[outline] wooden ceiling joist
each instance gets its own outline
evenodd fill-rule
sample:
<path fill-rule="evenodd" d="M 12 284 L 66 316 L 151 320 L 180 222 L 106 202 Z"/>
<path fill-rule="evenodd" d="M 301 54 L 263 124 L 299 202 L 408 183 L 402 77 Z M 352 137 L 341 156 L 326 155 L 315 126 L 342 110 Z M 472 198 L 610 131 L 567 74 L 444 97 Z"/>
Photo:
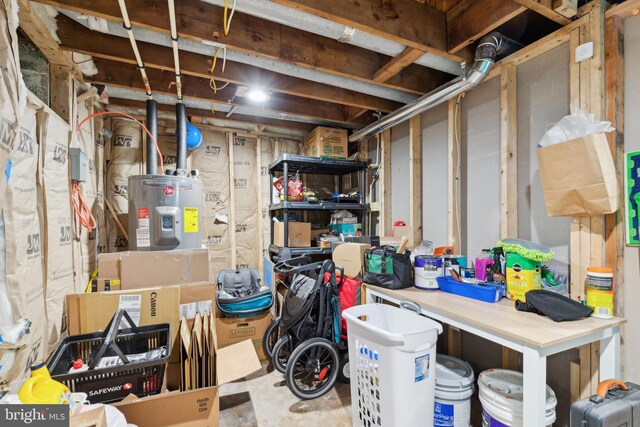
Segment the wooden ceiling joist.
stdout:
<path fill-rule="evenodd" d="M 312 100 L 305 98 L 279 94 L 273 94 L 264 106 L 258 106 L 242 97 L 235 97 L 232 103 L 227 102 L 234 97 L 236 86 L 230 86 L 214 94 L 209 80 L 190 76 L 183 76 L 182 83 L 182 93 L 187 98 L 208 101 L 236 106 L 243 106 L 253 108 L 262 108 L 266 111 L 284 114 L 293 115 L 341 124 L 364 125 L 368 123 L 363 120 L 348 121 L 344 107 L 337 106 L 330 103 Z M 143 90 L 144 86 L 136 66 L 131 64 L 124 64 L 103 59 L 94 59 L 98 72 L 95 76 L 87 76 L 84 80 L 94 83 Z M 155 69 L 148 69 L 147 73 L 154 93 L 175 95 L 175 90 L 172 85 L 176 76 L 173 73 Z"/>
<path fill-rule="evenodd" d="M 453 53 L 458 52 L 478 39 L 526 10 L 526 7 L 512 0 L 462 0 L 447 13 L 447 36 L 449 52 Z"/>
<path fill-rule="evenodd" d="M 228 37 L 223 37 L 223 8 L 198 0 L 183 0 L 175 3 L 179 36 L 197 41 L 208 40 L 224 44 L 231 49 L 251 54 L 366 82 L 373 83 L 372 75 L 392 58 L 368 50 L 238 12 L 234 13 L 233 24 Z M 423 94 L 438 86 L 448 75 L 438 71 L 417 65 L 412 65 L 385 83 L 384 86 L 419 94 Z M 151 0 L 138 0 L 127 4 L 130 18 L 134 26 L 165 33 L 169 33 L 169 22 L 168 9 L 164 3 Z M 122 21 L 117 1 L 75 0 L 36 0 L 38 2 L 120 22 Z"/>
<path fill-rule="evenodd" d="M 213 58 L 184 50 L 180 52 L 181 74 L 209 79 L 213 76 L 219 84 L 230 83 L 251 86 L 258 86 L 271 91 L 350 106 L 387 112 L 400 108 L 400 103 L 346 89 L 281 74 L 253 66 L 227 60 L 225 73 L 221 73 L 221 60 L 212 74 L 208 73 Z M 135 59 L 128 40 L 120 37 L 92 31 L 64 15 L 58 15 L 58 34 L 63 48 L 73 51 L 88 54 L 94 57 L 135 64 Z M 141 51 L 147 68 L 154 68 L 174 72 L 173 53 L 171 48 L 138 41 L 138 45 Z"/>
<path fill-rule="evenodd" d="M 446 18 L 444 13 L 427 5 L 421 5 L 414 0 L 395 0 L 377 1 L 341 0 L 338 5 L 334 0 L 272 0 L 276 3 L 366 32 L 426 52 L 457 61 L 463 58 L 447 53 L 446 30 Z"/>
<path fill-rule="evenodd" d="M 226 117 L 226 113 L 222 112 L 213 112 L 210 110 L 187 107 L 187 116 L 206 117 L 234 122 L 238 122 L 259 125 L 282 128 L 286 128 L 298 130 L 305 132 L 310 132 L 316 126 L 312 124 L 285 120 L 280 120 L 235 114 L 230 117 Z M 142 101 L 111 97 L 109 100 L 109 106 L 118 106 L 130 108 L 135 108 L 144 111 L 146 102 Z M 172 105 L 158 103 L 158 111 L 173 113 L 175 114 L 175 107 Z"/>
<path fill-rule="evenodd" d="M 514 1 L 527 8 L 532 10 L 537 13 L 561 25 L 565 25 L 570 23 L 572 20 L 561 15 L 552 8 L 551 1 L 547 1 L 541 0 L 542 1 L 532 0 L 514 0 Z"/>

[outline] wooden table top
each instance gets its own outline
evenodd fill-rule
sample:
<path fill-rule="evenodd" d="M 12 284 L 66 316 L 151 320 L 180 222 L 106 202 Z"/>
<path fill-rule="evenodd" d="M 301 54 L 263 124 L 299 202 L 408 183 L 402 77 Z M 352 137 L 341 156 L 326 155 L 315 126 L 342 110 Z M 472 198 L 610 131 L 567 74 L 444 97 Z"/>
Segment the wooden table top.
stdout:
<path fill-rule="evenodd" d="M 419 304 L 426 310 L 440 315 L 496 334 L 527 343 L 539 348 L 543 348 L 586 336 L 598 331 L 619 325 L 626 321 L 622 318 L 602 319 L 591 317 L 575 321 L 556 322 L 545 316 L 516 310 L 514 301 L 505 299 L 497 303 L 488 303 L 436 290 L 428 291 L 415 288 L 410 288 L 399 290 L 392 290 L 370 285 L 366 288 L 399 299 L 409 300 Z"/>

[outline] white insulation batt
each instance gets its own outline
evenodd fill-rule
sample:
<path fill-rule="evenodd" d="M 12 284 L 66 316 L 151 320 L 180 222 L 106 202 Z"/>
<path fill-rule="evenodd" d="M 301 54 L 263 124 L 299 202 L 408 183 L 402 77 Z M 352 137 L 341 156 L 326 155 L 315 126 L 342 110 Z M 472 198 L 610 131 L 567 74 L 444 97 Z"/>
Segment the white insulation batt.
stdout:
<path fill-rule="evenodd" d="M 72 210 L 70 202 L 69 173 L 68 169 L 69 135 L 68 124 L 54 113 L 48 110 L 40 110 L 38 115 L 41 140 L 40 186 L 43 197 L 43 219 L 46 236 L 44 247 L 45 263 L 45 297 L 48 322 L 48 350 L 51 352 L 65 330 L 65 322 L 63 322 L 65 296 L 75 291 L 74 280 L 72 238 Z"/>
<path fill-rule="evenodd" d="M 258 191 L 257 187 L 258 177 L 256 166 L 257 150 L 257 139 L 241 136 L 233 136 L 234 162 L 234 177 L 235 207 L 234 206 L 236 237 L 236 268 L 259 268 L 261 261 L 261 251 L 257 243 L 259 221 L 258 220 Z"/>
<path fill-rule="evenodd" d="M 202 129 L 203 141 L 201 148 L 191 152 L 192 167 L 200 172 L 200 177 L 203 183 L 203 216 L 204 226 L 202 236 L 203 242 L 209 250 L 210 264 L 210 277 L 215 278 L 219 270 L 231 268 L 229 227 L 228 220 L 230 214 L 229 203 L 230 197 L 229 174 L 229 147 L 225 133 L 208 129 Z"/>
<path fill-rule="evenodd" d="M 37 106 L 29 103 L 20 120 L 20 130 L 11 155 L 12 167 L 3 207 L 5 227 L 6 257 L 6 284 L 14 318 L 28 319 L 30 323 L 29 332 L 19 342 L 25 345 L 17 353 L 7 376 L 20 383 L 29 373 L 29 365 L 44 358 L 47 347 L 47 325 L 45 306 L 43 271 L 43 236 L 39 210 L 42 206 L 37 186 L 37 176 L 39 157 L 39 149 L 36 118 Z"/>

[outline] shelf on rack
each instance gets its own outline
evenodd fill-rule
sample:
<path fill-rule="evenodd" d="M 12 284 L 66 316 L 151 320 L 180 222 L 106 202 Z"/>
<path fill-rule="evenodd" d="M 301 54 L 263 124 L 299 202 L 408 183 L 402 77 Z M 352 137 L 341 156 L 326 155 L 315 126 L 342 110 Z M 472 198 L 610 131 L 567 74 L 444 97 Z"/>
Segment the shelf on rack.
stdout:
<path fill-rule="evenodd" d="M 279 253 L 283 249 L 287 249 L 291 251 L 291 256 L 298 256 L 306 254 L 309 255 L 322 255 L 331 254 L 331 248 L 307 247 L 293 247 L 283 248 L 274 245 L 270 245 L 268 250 L 272 253 Z"/>
<path fill-rule="evenodd" d="M 320 203 L 296 202 L 282 202 L 270 205 L 269 210 L 272 211 L 287 209 L 292 210 L 317 210 L 321 211 L 336 210 L 362 210 L 366 208 L 365 204 L 355 203 L 322 202 Z"/>
<path fill-rule="evenodd" d="M 284 163 L 288 163 L 289 175 L 298 172 L 311 174 L 334 175 L 343 175 L 359 171 L 367 167 L 367 163 L 356 161 L 319 158 L 290 154 L 283 154 L 280 158 L 270 165 L 270 174 L 277 171 L 282 172 L 284 168 Z"/>

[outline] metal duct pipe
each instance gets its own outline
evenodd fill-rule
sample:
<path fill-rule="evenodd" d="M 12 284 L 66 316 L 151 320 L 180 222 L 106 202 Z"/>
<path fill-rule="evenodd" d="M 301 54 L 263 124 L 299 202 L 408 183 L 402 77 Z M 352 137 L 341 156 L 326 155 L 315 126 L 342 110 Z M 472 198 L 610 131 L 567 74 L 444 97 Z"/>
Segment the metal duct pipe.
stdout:
<path fill-rule="evenodd" d="M 176 164 L 176 175 L 186 170 L 187 146 L 186 142 L 187 136 L 187 129 L 186 108 L 183 103 L 176 103 L 176 116 L 177 128 L 176 135 L 177 141 Z"/>
<path fill-rule="evenodd" d="M 481 39 L 475 53 L 475 58 L 473 66 L 463 76 L 456 78 L 399 109 L 383 117 L 379 121 L 359 130 L 349 137 L 349 142 L 357 142 L 372 136 L 409 119 L 414 116 L 434 107 L 462 93 L 474 88 L 482 82 L 494 65 L 496 56 L 503 53 L 511 46 L 512 42 L 496 32 L 492 32 Z"/>
<path fill-rule="evenodd" d="M 146 104 L 146 126 L 153 137 L 157 142 L 157 101 L 152 99 L 147 99 Z M 151 141 L 147 141 L 146 148 L 146 174 L 153 175 L 157 174 L 157 166 L 158 160 L 156 147 Z"/>

